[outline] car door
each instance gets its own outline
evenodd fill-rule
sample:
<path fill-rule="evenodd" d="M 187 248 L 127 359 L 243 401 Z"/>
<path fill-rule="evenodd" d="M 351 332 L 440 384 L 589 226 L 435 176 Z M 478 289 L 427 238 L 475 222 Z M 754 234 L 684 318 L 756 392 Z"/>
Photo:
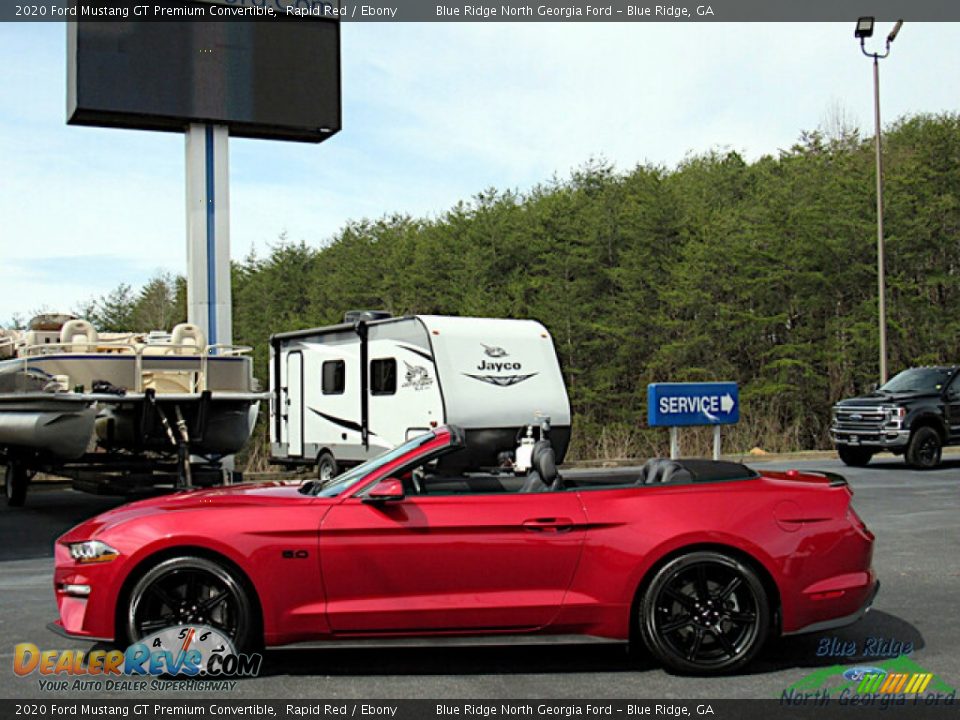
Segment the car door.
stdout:
<path fill-rule="evenodd" d="M 945 396 L 946 416 L 950 434 L 951 440 L 955 442 L 960 438 L 960 374 L 953 379 L 948 387 Z"/>
<path fill-rule="evenodd" d="M 584 537 L 585 515 L 575 492 L 559 492 L 530 494 L 512 493 L 409 496 L 400 501 L 372 505 L 355 496 L 346 499 L 327 514 L 321 526 L 320 553 L 329 624 L 335 633 L 402 633 L 459 630 L 525 631 L 548 625 L 557 614 L 576 570 Z"/>
<path fill-rule="evenodd" d="M 301 351 L 294 351 L 287 354 L 286 371 L 285 404 L 284 416 L 285 438 L 288 444 L 288 456 L 293 457 L 301 457 L 303 453 L 303 430 L 304 422 L 303 411 L 304 407 L 303 398 L 303 356 Z"/>

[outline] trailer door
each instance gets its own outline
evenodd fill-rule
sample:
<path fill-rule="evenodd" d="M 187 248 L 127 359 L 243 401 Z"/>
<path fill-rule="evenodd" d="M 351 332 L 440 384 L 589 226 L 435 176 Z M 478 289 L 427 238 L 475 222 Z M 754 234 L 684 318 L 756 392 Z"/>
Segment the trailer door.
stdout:
<path fill-rule="evenodd" d="M 302 457 L 304 440 L 303 433 L 304 420 L 303 415 L 304 410 L 303 393 L 303 357 L 301 351 L 294 351 L 287 355 L 286 377 L 287 381 L 286 390 L 286 412 L 285 416 L 286 438 L 288 446 L 288 457 Z"/>

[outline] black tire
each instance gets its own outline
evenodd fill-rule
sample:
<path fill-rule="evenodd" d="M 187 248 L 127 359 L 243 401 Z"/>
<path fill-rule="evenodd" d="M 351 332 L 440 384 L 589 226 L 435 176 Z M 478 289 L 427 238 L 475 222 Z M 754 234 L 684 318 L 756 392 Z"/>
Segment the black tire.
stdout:
<path fill-rule="evenodd" d="M 329 451 L 324 451 L 319 456 L 317 460 L 316 469 L 317 479 L 321 482 L 326 482 L 339 474 L 339 467 L 333 455 Z"/>
<path fill-rule="evenodd" d="M 232 570 L 220 563 L 203 557 L 182 556 L 165 560 L 150 568 L 133 585 L 119 616 L 121 626 L 119 630 L 128 644 L 162 629 L 180 624 L 194 623 L 211 626 L 230 638 L 238 652 L 257 647 L 255 606 L 244 581 Z"/>
<path fill-rule="evenodd" d="M 681 556 L 671 561 L 658 571 L 649 584 L 641 600 L 638 619 L 640 635 L 649 651 L 669 669 L 686 674 L 708 675 L 733 672 L 751 662 L 765 645 L 771 626 L 771 611 L 767 594 L 755 571 L 744 563 L 719 552 L 699 551 Z"/>
<path fill-rule="evenodd" d="M 19 507 L 24 505 L 26 497 L 29 480 L 29 476 L 23 465 L 17 462 L 10 461 L 6 466 L 5 475 L 5 495 L 7 505 L 13 507 Z"/>
<path fill-rule="evenodd" d="M 942 452 L 942 439 L 934 427 L 924 426 L 917 429 L 912 435 L 906 450 L 906 461 L 909 466 L 916 469 L 934 469 L 940 464 Z"/>
<path fill-rule="evenodd" d="M 874 454 L 871 450 L 865 448 L 842 445 L 837 445 L 837 451 L 840 459 L 845 465 L 853 467 L 863 467 L 868 465 Z"/>

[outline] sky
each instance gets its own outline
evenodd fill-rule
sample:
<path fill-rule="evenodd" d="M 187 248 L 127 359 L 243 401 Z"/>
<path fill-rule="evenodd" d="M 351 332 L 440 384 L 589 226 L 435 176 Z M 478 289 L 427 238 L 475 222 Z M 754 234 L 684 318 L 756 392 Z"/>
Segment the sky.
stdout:
<path fill-rule="evenodd" d="M 434 216 L 487 188 L 525 190 L 600 157 L 624 172 L 643 162 L 673 167 L 687 156 L 717 149 L 734 149 L 750 160 L 790 147 L 802 131 L 815 129 L 838 114 L 873 136 L 872 69 L 853 36 L 853 19 L 844 24 L 596 23 L 344 23 L 342 27 L 343 131 L 320 145 L 239 139 L 230 140 L 231 245 L 233 258 L 265 253 L 281 236 L 321 247 L 349 221 L 398 213 Z M 125 282 L 137 288 L 158 271 L 185 273 L 184 137 L 178 134 L 66 126 L 66 27 L 60 23 L 0 23 L 0 326 L 16 314 L 28 318 L 35 310 L 69 311 Z M 880 70 L 884 122 L 909 113 L 958 111 L 955 84 L 942 79 L 960 77 L 960 23 L 906 24 Z M 880 22 L 876 47 L 892 23 Z"/>

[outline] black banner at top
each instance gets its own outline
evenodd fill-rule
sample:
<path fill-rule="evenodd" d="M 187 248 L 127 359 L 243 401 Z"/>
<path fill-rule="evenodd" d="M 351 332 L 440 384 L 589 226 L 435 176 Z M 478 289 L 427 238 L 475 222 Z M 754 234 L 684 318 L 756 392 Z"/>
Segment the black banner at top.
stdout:
<path fill-rule="evenodd" d="M 904 19 L 913 22 L 960 21 L 960 3 L 955 0 L 774 0 L 668 0 L 657 4 L 640 0 L 371 0 L 200 0 L 193 2 L 173 0 L 42 0 L 34 3 L 0 2 L 0 22 L 89 20 L 106 21 L 259 21 L 327 19 L 357 22 L 757 22 L 831 21 L 851 22 L 861 15 L 872 15 L 884 20 Z"/>

